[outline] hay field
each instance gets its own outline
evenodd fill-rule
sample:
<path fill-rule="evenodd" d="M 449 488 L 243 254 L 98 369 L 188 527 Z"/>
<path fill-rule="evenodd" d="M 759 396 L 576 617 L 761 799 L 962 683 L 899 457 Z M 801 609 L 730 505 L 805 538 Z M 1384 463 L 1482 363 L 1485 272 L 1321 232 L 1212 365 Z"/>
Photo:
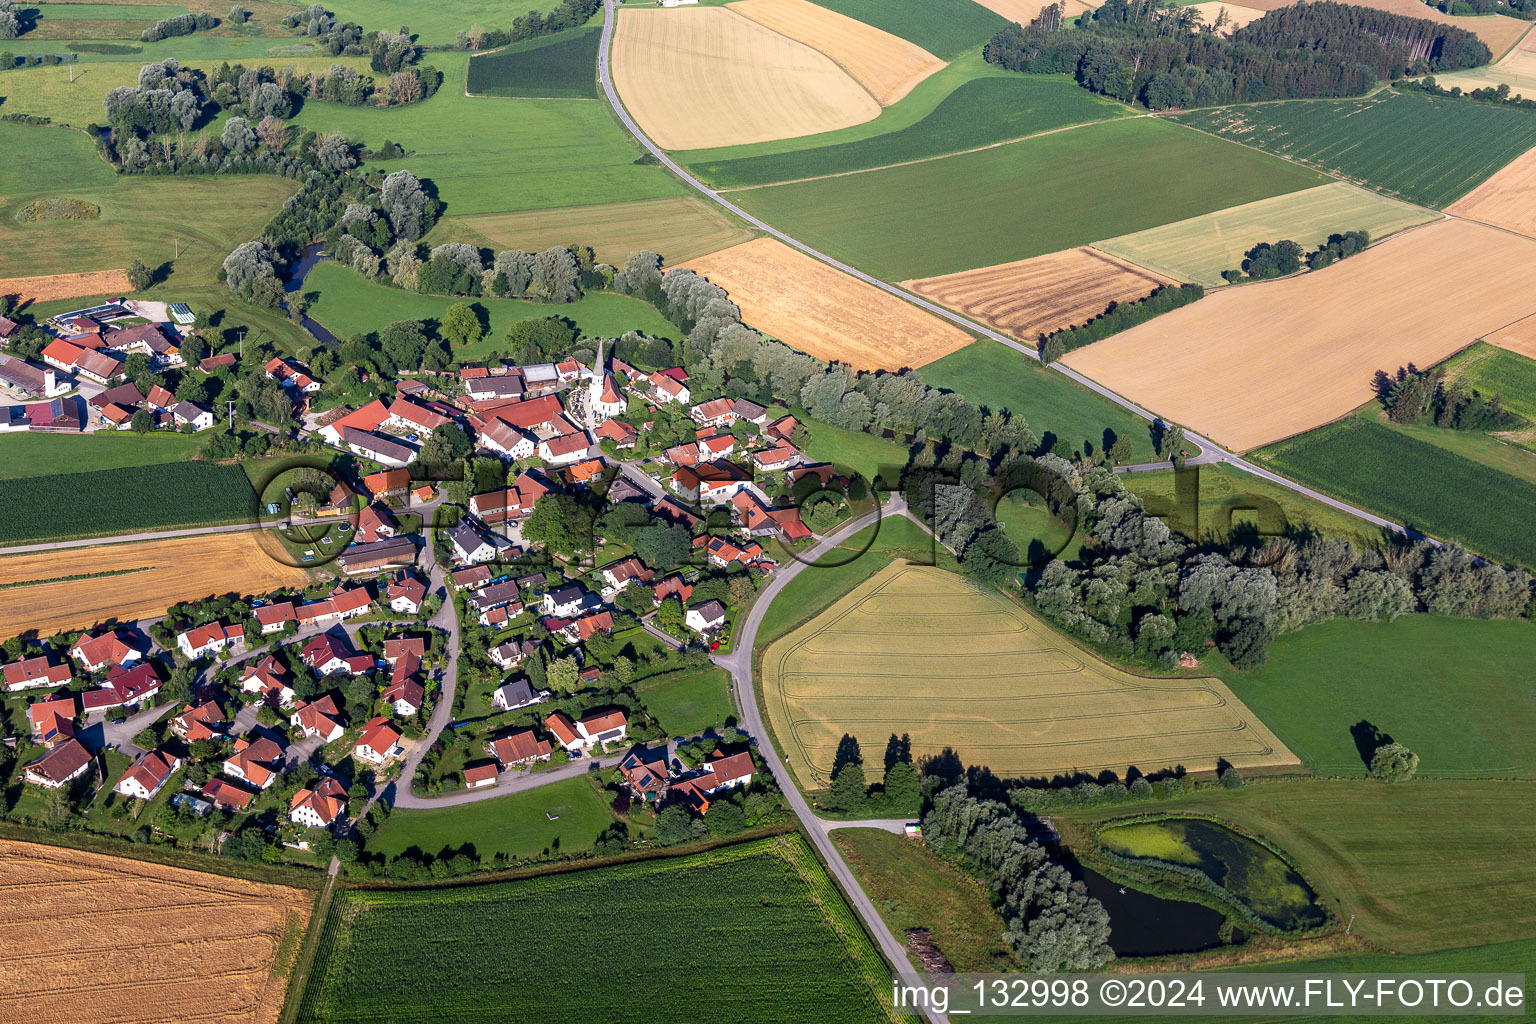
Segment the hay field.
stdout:
<path fill-rule="evenodd" d="M 30 584 L 0 588 L 0 639 L 35 629 L 43 637 L 65 629 L 85 628 L 110 619 L 129 621 L 161 614 L 170 604 L 223 593 L 258 594 L 285 586 L 305 586 L 311 581 L 307 571 L 275 560 L 253 530 L 229 533 L 75 548 L 0 557 L 0 581 Z M 69 578 L 104 573 L 113 573 L 89 579 Z"/>
<path fill-rule="evenodd" d="M 286 977 L 315 903 L 312 892 L 63 848 L 0 840 L 0 886 L 7 894 L 3 913 L 6 941 L 0 951 L 0 1022 L 70 1021 L 74 1024 L 113 1024 L 203 1022 L 274 1024 L 282 1009 Z"/>
<path fill-rule="evenodd" d="M 1163 416 L 1204 433 L 1239 452 L 1296 434 L 1338 418 L 1372 398 L 1371 380 L 1375 370 L 1404 364 L 1433 365 L 1471 342 L 1536 311 L 1536 293 L 1509 285 L 1508 269 L 1536 261 L 1536 242 L 1468 221 L 1446 220 L 1405 233 L 1322 271 L 1223 291 L 1068 355 L 1062 362 Z"/>
<path fill-rule="evenodd" d="M 716 6 L 678 9 L 637 9 L 620 12 L 613 49 L 613 75 L 616 88 L 629 112 L 661 148 L 676 150 L 756 143 L 835 130 L 874 119 L 882 109 L 872 95 L 825 54 L 729 10 Z"/>
<path fill-rule="evenodd" d="M 1339 181 L 1305 190 L 1250 203 L 1093 244 L 1096 248 L 1177 279 L 1212 286 L 1224 285 L 1221 271 L 1240 267 L 1244 253 L 1259 242 L 1291 239 L 1312 250 L 1332 234 L 1364 228 L 1376 241 L 1403 229 L 1434 220 L 1437 213 Z"/>
<path fill-rule="evenodd" d="M 1536 313 L 1521 320 L 1486 335 L 1483 340 L 1489 343 L 1532 359 L 1536 359 Z"/>
<path fill-rule="evenodd" d="M 1045 7 L 1050 5 L 1051 0 L 975 0 L 982 6 L 1010 21 L 1027 26 Z M 1099 5 L 1087 3 L 1083 0 L 1065 0 L 1066 6 L 1065 16 L 1069 20 L 1094 9 Z"/>
<path fill-rule="evenodd" d="M 857 369 L 896 369 L 921 366 L 965 346 L 973 339 L 965 331 L 771 238 L 759 238 L 687 263 L 690 268 L 727 290 L 747 324 L 819 359 L 843 362 Z"/>
<path fill-rule="evenodd" d="M 122 269 L 79 273 L 0 279 L 0 296 L 9 296 L 15 305 L 31 302 L 43 302 L 80 297 L 132 292 L 132 287 Z"/>
<path fill-rule="evenodd" d="M 840 736 L 851 732 L 869 749 L 893 733 L 911 733 L 914 754 L 934 754 L 949 745 L 968 763 L 987 766 L 1001 775 L 1052 775 L 1060 772 L 1164 768 L 1182 764 L 1191 771 L 1211 769 L 1221 757 L 1240 767 L 1296 764 L 1297 758 L 1215 678 L 1142 678 L 1096 660 L 1007 598 L 938 567 L 897 562 L 883 569 L 807 624 L 768 647 L 763 659 L 764 698 L 770 720 L 793 771 L 807 787 L 825 786 Z"/>
<path fill-rule="evenodd" d="M 755 233 L 732 218 L 717 205 L 692 196 L 517 212 L 445 217 L 427 239 L 433 245 L 448 241 L 468 241 L 498 250 L 515 247 L 529 252 L 576 242 L 593 246 L 598 260 L 621 268 L 629 255 L 645 248 L 661 254 L 668 266 L 753 239 Z"/>
<path fill-rule="evenodd" d="M 1035 343 L 1040 335 L 1084 323 L 1105 310 L 1111 302 L 1132 302 L 1146 297 L 1170 279 L 1084 246 L 1020 261 L 943 276 L 901 282 L 904 287 L 1027 343 Z"/>
<path fill-rule="evenodd" d="M 1536 238 L 1536 147 L 1516 159 L 1449 208 L 1450 213 L 1511 230 Z M 1530 54 L 1536 64 L 1536 51 Z"/>
<path fill-rule="evenodd" d="M 1188 5 L 1202 14 L 1204 24 L 1213 26 L 1222 9 L 1227 11 L 1228 21 L 1223 27 L 1223 33 L 1228 35 L 1252 21 L 1264 16 L 1268 11 L 1260 8 L 1221 2 L 1221 0 L 1209 0 L 1206 2 Z"/>
<path fill-rule="evenodd" d="M 731 10 L 785 36 L 817 49 L 829 57 L 869 91 L 881 106 L 889 106 L 907 95 L 915 85 L 945 66 L 945 62 L 916 44 L 806 0 L 737 0 L 726 5 Z"/>

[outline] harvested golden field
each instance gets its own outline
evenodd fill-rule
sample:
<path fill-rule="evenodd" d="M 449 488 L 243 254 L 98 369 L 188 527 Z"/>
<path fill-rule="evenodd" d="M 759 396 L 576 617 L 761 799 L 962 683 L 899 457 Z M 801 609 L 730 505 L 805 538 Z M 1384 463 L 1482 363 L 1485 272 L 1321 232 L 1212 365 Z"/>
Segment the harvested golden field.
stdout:
<path fill-rule="evenodd" d="M 1515 323 L 1488 334 L 1483 340 L 1489 343 L 1536 360 L 1536 313 Z"/>
<path fill-rule="evenodd" d="M 1032 345 L 1041 336 L 1062 328 L 1080 325 L 1105 311 L 1111 302 L 1130 302 L 1140 300 L 1171 280 L 1090 248 L 1081 247 L 1024 260 L 937 277 L 902 282 L 903 287 Z"/>
<path fill-rule="evenodd" d="M 1335 233 L 1365 228 L 1374 241 L 1440 217 L 1432 211 L 1339 181 L 1228 208 L 1193 218 L 1094 243 L 1094 247 L 1180 280 L 1211 286 L 1224 286 L 1223 270 L 1240 268 L 1244 254 L 1258 242 L 1292 239 L 1307 249 L 1314 249 Z"/>
<path fill-rule="evenodd" d="M 1214 25 L 1222 10 L 1226 11 L 1227 19 L 1221 30 L 1223 34 L 1228 34 L 1256 19 L 1264 16 L 1269 11 L 1259 8 L 1220 2 L 1220 0 L 1207 0 L 1207 2 L 1189 5 L 1203 15 L 1203 24 Z"/>
<path fill-rule="evenodd" d="M 965 346 L 973 339 L 966 332 L 898 298 L 843 273 L 772 238 L 759 238 L 687 263 L 690 268 L 727 290 L 733 303 L 739 306 L 745 323 L 797 349 L 827 361 L 836 361 L 864 370 L 916 368 Z"/>
<path fill-rule="evenodd" d="M 0 279 L 0 296 L 10 296 L 14 306 L 29 302 L 47 302 L 60 299 L 129 293 L 133 289 L 122 269 L 90 272 Z"/>
<path fill-rule="evenodd" d="M 1166 768 L 1180 764 L 1193 771 L 1213 769 L 1220 757 L 1241 768 L 1297 764 L 1297 758 L 1216 678 L 1144 678 L 1099 661 L 1006 597 L 941 568 L 898 563 L 886 567 L 804 626 L 769 646 L 763 657 L 764 702 L 789 766 L 807 787 L 825 786 L 841 735 L 853 734 L 868 748 L 892 734 L 910 733 L 914 755 L 935 754 L 951 746 L 967 764 L 987 766 L 1000 775 L 1053 775 L 1060 772 Z"/>
<path fill-rule="evenodd" d="M 1449 208 L 1450 213 L 1508 229 L 1536 238 L 1536 148 L 1527 151 Z M 1536 61 L 1536 52 L 1531 57 Z"/>
<path fill-rule="evenodd" d="M 1438 76 L 1437 80 L 1447 88 L 1459 86 L 1465 91 L 1481 88 L 1497 88 L 1501 85 L 1508 85 L 1513 94 L 1536 99 L 1536 32 L 1528 32 L 1514 49 L 1490 65 Z"/>
<path fill-rule="evenodd" d="M 0 917 L 6 939 L 0 950 L 0 1022 L 68 1021 L 72 1024 L 169 1024 L 216 1021 L 273 1024 L 281 1013 L 287 977 L 315 903 L 312 892 L 63 848 L 0 840 L 0 885 L 6 896 Z"/>
<path fill-rule="evenodd" d="M 821 51 L 863 85 L 882 106 L 889 106 L 906 95 L 918 83 L 945 66 L 945 62 L 918 45 L 857 20 L 805 0 L 737 0 L 726 7 L 774 31 Z"/>
<path fill-rule="evenodd" d="M 285 586 L 308 584 L 310 577 L 305 570 L 275 560 L 257 536 L 265 531 L 238 532 L 74 548 L 0 557 L 0 579 L 8 583 L 39 581 L 0 589 L 0 639 L 36 629 L 43 637 L 64 629 L 85 628 L 110 619 L 129 621 L 160 614 L 173 603 L 224 593 L 258 594 Z M 110 573 L 85 580 L 79 577 Z"/>
<path fill-rule="evenodd" d="M 1050 4 L 1051 0 L 975 0 L 981 5 L 1008 20 L 1027 26 L 1044 8 Z M 1065 0 L 1066 6 L 1065 16 L 1070 19 L 1097 8 L 1098 4 L 1087 3 L 1082 0 Z"/>
<path fill-rule="evenodd" d="M 1228 289 L 1068 355 L 1062 362 L 1175 423 L 1182 423 L 1237 451 L 1276 441 L 1340 417 L 1372 398 L 1372 374 L 1413 362 L 1426 367 L 1536 311 L 1536 294 L 1512 281 L 1507 270 L 1536 261 L 1536 241 L 1468 221 L 1444 220 L 1399 235 L 1324 270 L 1281 280 Z"/>
<path fill-rule="evenodd" d="M 688 8 L 624 10 L 619 14 L 612 57 L 614 83 L 628 111 L 656 143 L 665 149 L 678 150 L 745 144 L 820 133 L 869 121 L 882 110 L 871 94 L 823 53 L 722 7 Z"/>
<path fill-rule="evenodd" d="M 513 247 L 532 252 L 578 240 L 593 247 L 599 260 L 622 268 L 629 254 L 645 249 L 661 254 L 668 266 L 752 239 L 754 232 L 734 220 L 717 205 L 690 196 L 565 208 L 444 218 L 429 240 L 433 244 L 451 240 L 464 240 L 499 250 Z"/>

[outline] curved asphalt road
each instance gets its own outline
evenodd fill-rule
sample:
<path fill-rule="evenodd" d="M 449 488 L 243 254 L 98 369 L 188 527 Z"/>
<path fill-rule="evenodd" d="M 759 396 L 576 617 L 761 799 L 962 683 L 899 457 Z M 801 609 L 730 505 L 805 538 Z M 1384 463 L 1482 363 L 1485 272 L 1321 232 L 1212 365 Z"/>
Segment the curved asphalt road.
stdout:
<path fill-rule="evenodd" d="M 598 59 L 599 78 L 609 104 L 622 123 L 658 162 L 696 191 L 754 227 L 824 263 L 926 311 L 1038 361 L 1039 355 L 1034 348 L 938 305 L 849 266 L 762 221 L 698 180 L 654 144 L 627 112 L 613 85 L 609 57 L 616 16 L 615 0 L 604 0 L 605 15 Z M 1206 451 L 1210 461 L 1224 461 L 1254 475 L 1362 519 L 1382 529 L 1419 539 L 1422 535 L 1410 529 L 1303 486 L 1244 459 L 1207 438 L 1186 430 L 1186 437 Z M 1048 367 L 1151 423 L 1158 416 L 1058 362 Z"/>

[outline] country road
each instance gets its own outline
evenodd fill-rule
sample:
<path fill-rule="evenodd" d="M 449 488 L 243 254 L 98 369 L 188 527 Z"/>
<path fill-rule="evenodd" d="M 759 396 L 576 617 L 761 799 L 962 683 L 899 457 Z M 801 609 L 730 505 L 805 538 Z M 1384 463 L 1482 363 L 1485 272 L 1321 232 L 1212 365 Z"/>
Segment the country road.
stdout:
<path fill-rule="evenodd" d="M 620 121 L 657 162 L 680 178 L 685 184 L 755 228 L 836 269 L 971 332 L 985 337 L 1038 361 L 1036 349 L 959 314 L 863 272 L 821 252 L 752 215 L 690 174 L 652 141 L 628 113 L 616 91 L 611 75 L 610 52 L 617 12 L 614 0 L 604 0 L 605 13 L 598 59 L 599 78 L 607 100 Z M 1408 528 L 1328 496 L 1265 469 L 1186 429 L 1186 437 L 1203 449 L 1211 461 L 1222 461 L 1380 527 L 1418 540 L 1422 535 Z M 1160 417 L 1056 361 L 1046 366 L 1150 423 Z"/>
<path fill-rule="evenodd" d="M 73 540 L 0 547 L 0 556 L 101 545 L 114 544 L 246 531 L 261 528 L 267 524 L 248 522 L 241 522 L 236 524 L 123 534 Z"/>

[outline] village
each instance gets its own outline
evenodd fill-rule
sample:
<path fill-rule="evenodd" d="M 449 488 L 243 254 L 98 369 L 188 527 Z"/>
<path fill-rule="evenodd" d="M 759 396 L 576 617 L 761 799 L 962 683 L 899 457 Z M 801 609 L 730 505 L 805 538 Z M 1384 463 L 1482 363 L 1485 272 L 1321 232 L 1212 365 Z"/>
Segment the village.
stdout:
<path fill-rule="evenodd" d="M 803 455 L 799 423 L 746 398 L 696 394 L 680 366 L 647 373 L 620 359 L 604 359 L 602 345 L 591 367 L 570 359 L 536 365 L 467 365 L 450 374 L 401 378 L 388 396 L 312 412 L 323 383 L 295 359 L 267 357 L 260 372 L 291 398 L 301 438 L 333 455 L 331 471 L 296 468 L 263 487 L 261 525 L 312 581 L 306 588 L 218 597 L 172 606 L 163 618 L 95 624 L 90 631 L 7 639 L 3 670 L 15 748 L 23 802 L 43 821 L 133 829 L 140 838 L 221 844 L 259 827 L 263 849 L 327 852 L 369 834 L 389 808 L 483 799 L 597 771 L 637 807 L 681 806 L 698 819 L 727 792 L 771 784 L 744 734 L 668 735 L 628 684 L 638 672 L 702 664 L 730 648 L 734 620 L 780 563 L 867 500 L 867 486 Z M 182 366 L 177 343 L 191 311 L 169 307 L 177 323 L 115 326 L 134 310 L 114 303 L 50 321 L 40 367 L 12 356 L 0 369 L 11 389 L 43 399 L 5 417 L 15 430 L 67 431 L 148 429 L 209 430 L 213 411 L 124 379 L 124 356 L 144 345 L 158 367 Z M 445 479 L 431 446 L 460 452 L 473 480 Z M 198 372 L 228 371 L 238 357 L 231 352 L 199 360 Z"/>

